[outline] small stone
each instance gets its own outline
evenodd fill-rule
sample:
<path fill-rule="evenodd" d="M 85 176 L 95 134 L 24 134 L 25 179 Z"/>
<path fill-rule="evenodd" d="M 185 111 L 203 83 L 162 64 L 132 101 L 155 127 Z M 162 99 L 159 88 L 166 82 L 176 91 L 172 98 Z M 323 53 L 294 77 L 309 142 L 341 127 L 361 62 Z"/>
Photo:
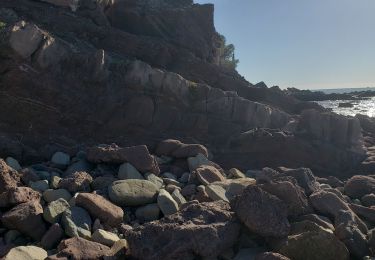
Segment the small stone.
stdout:
<path fill-rule="evenodd" d="M 188 184 L 190 185 L 186 185 L 181 191 L 181 193 L 184 197 L 188 197 L 188 198 L 195 194 L 196 194 L 197 190 L 196 191 L 197 186 L 194 184 Z"/>
<path fill-rule="evenodd" d="M 55 248 L 64 236 L 64 232 L 63 230 L 58 223 L 56 223 L 52 225 L 51 226 L 47 232 L 44 235 L 41 241 L 41 246 L 46 249 L 49 250 Z"/>
<path fill-rule="evenodd" d="M 94 223 L 93 224 L 92 231 L 94 232 L 99 229 L 103 229 L 103 227 L 100 221 L 100 219 L 95 219 Z"/>
<path fill-rule="evenodd" d="M 70 163 L 70 156 L 68 154 L 61 152 L 57 152 L 52 156 L 51 161 L 51 162 L 59 166 L 68 166 Z"/>
<path fill-rule="evenodd" d="M 144 179 L 140 172 L 132 165 L 129 163 L 125 163 L 121 165 L 118 172 L 118 177 L 120 180 L 133 179 L 139 179 L 143 180 Z"/>
<path fill-rule="evenodd" d="M 180 206 L 186 203 L 187 202 L 185 198 L 182 195 L 180 191 L 181 190 L 175 189 L 172 193 L 171 195 L 172 197 L 178 204 Z"/>
<path fill-rule="evenodd" d="M 63 189 L 59 189 L 55 190 L 51 189 L 49 189 L 43 192 L 43 198 L 46 202 L 50 203 L 49 202 L 55 201 L 59 199 L 63 199 L 67 201 L 69 201 L 72 197 L 68 190 Z"/>
<path fill-rule="evenodd" d="M 189 157 L 188 160 L 188 165 L 191 172 L 198 168 L 200 166 L 206 165 L 210 165 L 212 163 L 202 154 L 198 154 L 197 156 L 193 157 Z"/>
<path fill-rule="evenodd" d="M 173 214 L 177 212 L 179 208 L 178 204 L 173 198 L 166 190 L 162 189 L 161 189 L 158 196 L 157 201 L 159 207 L 165 216 Z"/>
<path fill-rule="evenodd" d="M 89 192 L 90 190 L 90 185 L 93 180 L 91 176 L 88 173 L 84 172 L 76 172 L 71 175 L 61 180 L 58 185 L 59 188 L 63 188 L 67 190 L 72 193 L 81 192 Z"/>
<path fill-rule="evenodd" d="M 113 259 L 110 257 L 113 257 L 115 259 L 126 259 L 125 253 L 129 248 L 129 246 L 127 240 L 123 239 L 119 239 L 121 240 L 116 241 L 111 248 L 107 253 L 106 255 L 110 258 L 108 259 Z"/>
<path fill-rule="evenodd" d="M 139 206 L 155 202 L 157 197 L 158 189 L 152 182 L 145 180 L 141 180 L 132 179 L 128 180 L 122 180 L 114 182 L 108 189 L 110 200 L 117 205 L 124 206 Z"/>
<path fill-rule="evenodd" d="M 179 180 L 181 183 L 186 183 L 188 182 L 190 177 L 190 173 L 189 172 L 185 172 L 185 174 L 184 172 Z"/>
<path fill-rule="evenodd" d="M 9 230 L 9 231 L 5 233 L 4 238 L 5 243 L 8 244 L 14 244 L 14 240 L 15 241 L 21 236 L 23 235 L 18 231 L 16 230 Z"/>
<path fill-rule="evenodd" d="M 47 191 L 45 190 L 49 189 L 49 184 L 47 180 L 39 180 L 41 181 L 31 182 L 29 184 L 30 188 L 31 188 L 37 191 L 42 192 Z"/>
<path fill-rule="evenodd" d="M 162 188 L 163 184 L 164 184 L 163 179 L 159 177 L 154 174 L 145 174 L 146 179 L 151 182 L 155 184 L 159 189 Z"/>
<path fill-rule="evenodd" d="M 142 222 L 147 222 L 151 221 L 158 220 L 160 215 L 160 209 L 158 205 L 156 204 L 150 204 L 137 208 L 135 214 L 138 220 L 139 220 Z"/>
<path fill-rule="evenodd" d="M 48 256 L 48 252 L 43 249 L 39 247 L 33 246 L 20 246 L 11 249 L 4 259 L 5 260 L 43 260 L 47 258 Z"/>
<path fill-rule="evenodd" d="M 111 232 L 106 231 L 101 229 L 98 229 L 93 233 L 92 238 L 91 236 L 92 241 L 105 245 L 111 247 L 117 241 L 121 239 L 115 234 Z"/>
<path fill-rule="evenodd" d="M 226 195 L 226 190 L 222 187 L 218 185 L 212 184 L 206 186 L 206 189 L 205 189 L 208 195 L 213 201 L 222 200 L 228 202 L 229 202 L 229 200 Z"/>
<path fill-rule="evenodd" d="M 90 216 L 87 211 L 82 208 L 78 207 L 70 207 L 72 208 L 66 210 L 62 215 L 61 222 L 67 236 L 72 237 L 77 237 L 90 238 L 91 236 L 91 228 L 92 222 Z"/>
<path fill-rule="evenodd" d="M 57 176 L 52 176 L 51 179 L 50 187 L 53 189 L 58 189 L 58 186 L 60 182 L 62 179 L 61 177 Z"/>
<path fill-rule="evenodd" d="M 367 207 L 375 206 L 375 194 L 366 194 L 368 195 L 364 195 L 361 199 L 362 204 Z"/>
<path fill-rule="evenodd" d="M 229 173 L 231 177 L 236 178 L 246 178 L 246 175 L 239 170 L 235 168 L 233 168 L 229 170 Z"/>
<path fill-rule="evenodd" d="M 52 224 L 54 223 L 58 223 L 60 220 L 62 213 L 66 211 L 70 206 L 68 202 L 64 199 L 60 198 L 60 199 L 53 201 L 44 209 L 43 216 L 46 221 Z"/>
<path fill-rule="evenodd" d="M 11 167 L 12 168 L 17 171 L 22 170 L 22 168 L 18 161 L 15 159 L 11 157 L 7 157 L 5 161 L 7 165 Z"/>
<path fill-rule="evenodd" d="M 95 178 L 91 184 L 92 189 L 95 190 L 107 191 L 108 190 L 108 186 L 110 186 L 113 182 L 117 180 L 115 177 L 111 176 L 100 176 L 96 178 Z"/>
<path fill-rule="evenodd" d="M 181 188 L 177 186 L 170 184 L 168 184 L 165 188 L 169 193 L 173 193 L 174 190 L 177 189 L 181 190 Z"/>
<path fill-rule="evenodd" d="M 167 172 L 166 172 L 161 175 L 165 178 L 166 178 L 174 180 L 177 180 L 177 178 L 174 174 Z"/>

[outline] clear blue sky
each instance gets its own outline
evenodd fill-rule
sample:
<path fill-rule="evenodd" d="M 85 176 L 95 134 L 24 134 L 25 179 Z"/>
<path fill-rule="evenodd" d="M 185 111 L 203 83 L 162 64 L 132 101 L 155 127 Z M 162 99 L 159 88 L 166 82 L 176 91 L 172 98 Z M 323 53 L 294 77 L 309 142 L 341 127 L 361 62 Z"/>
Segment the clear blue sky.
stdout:
<path fill-rule="evenodd" d="M 233 43 L 236 48 L 236 55 L 240 60 L 238 71 L 252 83 L 263 81 L 269 86 L 278 85 L 283 88 L 289 87 L 308 88 L 334 88 L 375 86 L 375 0 L 195 0 L 196 3 L 215 3 L 215 23 L 217 31 L 226 36 L 228 42 Z"/>

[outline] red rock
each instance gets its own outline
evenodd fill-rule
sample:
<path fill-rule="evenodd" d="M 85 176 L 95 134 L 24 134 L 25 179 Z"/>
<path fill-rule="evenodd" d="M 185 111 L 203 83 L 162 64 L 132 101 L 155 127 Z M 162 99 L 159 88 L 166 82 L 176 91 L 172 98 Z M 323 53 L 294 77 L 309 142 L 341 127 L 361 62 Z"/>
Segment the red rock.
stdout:
<path fill-rule="evenodd" d="M 3 225 L 9 229 L 15 229 L 24 234 L 32 238 L 38 242 L 42 237 L 46 231 L 46 228 L 42 217 L 43 209 L 39 202 L 35 201 L 31 201 L 29 202 L 23 203 L 16 206 L 4 214 L 1 218 Z"/>
<path fill-rule="evenodd" d="M 76 172 L 63 179 L 61 179 L 58 185 L 59 188 L 65 189 L 74 194 L 74 193 L 79 192 L 86 192 L 90 191 L 90 185 L 93 180 L 93 178 L 88 173 L 84 172 Z"/>
<path fill-rule="evenodd" d="M 0 193 L 4 192 L 13 187 L 17 187 L 18 184 L 20 184 L 20 174 L 16 171 L 7 165 L 5 161 L 1 159 L 0 160 Z"/>
<path fill-rule="evenodd" d="M 285 237 L 289 234 L 290 226 L 287 216 L 287 206 L 283 201 L 263 190 L 259 187 L 252 185 L 247 187 L 244 191 L 233 203 L 232 207 L 241 221 L 242 221 L 249 230 L 264 237 L 274 237 L 278 238 Z"/>
<path fill-rule="evenodd" d="M 87 149 L 87 158 L 89 162 L 98 163 L 113 163 L 120 164 L 126 162 L 128 162 L 134 166 L 138 170 L 143 173 L 150 172 L 156 174 L 160 173 L 157 162 L 153 156 L 149 152 L 146 145 L 135 146 L 122 148 L 114 144 L 111 145 L 104 145 L 93 147 Z"/>
<path fill-rule="evenodd" d="M 83 260 L 93 260 L 100 259 L 104 256 L 109 252 L 110 248 L 104 245 L 94 242 L 89 241 L 82 238 L 77 237 L 64 240 L 60 243 L 57 249 L 57 254 L 47 257 L 48 260 L 66 259 Z"/>
<path fill-rule="evenodd" d="M 207 257 L 215 258 L 223 252 L 231 247 L 236 243 L 239 234 L 240 226 L 236 220 L 235 215 L 230 210 L 230 206 L 226 203 L 222 201 L 207 203 L 200 203 L 195 201 L 183 205 L 178 213 L 165 217 L 160 220 L 151 222 L 138 227 L 131 230 L 127 229 L 124 234 L 129 244 L 129 254 L 136 259 L 203 259 Z"/>
<path fill-rule="evenodd" d="M 76 199 L 76 205 L 81 207 L 85 209 L 94 217 L 99 219 L 104 224 L 113 227 L 117 226 L 123 222 L 124 212 L 121 208 L 115 205 L 101 196 L 96 194 L 84 193 L 79 193 Z"/>
<path fill-rule="evenodd" d="M 8 191 L 1 194 L 0 195 L 0 207 L 7 207 L 35 200 L 35 201 L 39 201 L 41 197 L 40 193 L 28 187 L 13 187 L 8 190 Z"/>

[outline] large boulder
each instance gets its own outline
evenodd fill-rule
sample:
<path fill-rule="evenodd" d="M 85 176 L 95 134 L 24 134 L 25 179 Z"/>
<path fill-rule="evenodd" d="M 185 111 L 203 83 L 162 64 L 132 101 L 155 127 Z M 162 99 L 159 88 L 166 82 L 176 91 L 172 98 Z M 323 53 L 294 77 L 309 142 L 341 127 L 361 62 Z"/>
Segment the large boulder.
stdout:
<path fill-rule="evenodd" d="M 366 235 L 361 232 L 355 219 L 353 212 L 341 210 L 340 211 L 335 219 L 335 234 L 337 238 L 338 238 L 345 244 L 351 255 L 358 259 L 362 259 L 365 256 L 370 254 L 367 242 Z"/>
<path fill-rule="evenodd" d="M 344 187 L 345 194 L 352 198 L 360 199 L 362 197 L 367 194 L 375 193 L 375 179 L 369 176 L 356 175 L 349 179 L 346 183 Z"/>
<path fill-rule="evenodd" d="M 289 232 L 290 226 L 289 222 L 287 218 L 288 212 L 288 208 L 286 204 L 275 196 L 263 190 L 257 186 L 248 186 L 241 195 L 237 197 L 232 206 L 233 209 L 239 218 L 249 230 L 264 237 L 274 237 L 278 238 L 287 236 Z"/>
<path fill-rule="evenodd" d="M 215 167 L 207 165 L 203 165 L 205 166 L 200 166 L 193 172 L 201 184 L 206 185 L 207 185 L 213 182 L 220 181 L 225 181 L 225 177 L 220 173 L 220 171 L 215 168 Z"/>
<path fill-rule="evenodd" d="M 308 200 L 303 190 L 299 186 L 292 183 L 288 181 L 280 181 L 278 182 L 272 182 L 260 185 L 261 188 L 271 194 L 277 197 L 286 203 L 288 207 L 288 216 L 296 217 L 311 212 L 308 202 Z"/>
<path fill-rule="evenodd" d="M 352 212 L 352 211 L 346 202 L 338 197 L 337 195 L 331 192 L 322 190 L 312 194 L 309 198 L 311 203 L 315 210 L 323 215 L 334 219 L 337 217 L 341 210 L 346 211 Z M 367 233 L 367 227 L 359 217 L 353 212 L 355 220 L 359 228 L 362 232 Z"/>
<path fill-rule="evenodd" d="M 310 169 L 306 168 L 291 169 L 287 169 L 283 168 L 283 174 L 293 177 L 297 182 L 299 186 L 303 188 L 307 196 L 308 196 L 319 189 L 319 184 L 316 179 L 316 178 Z"/>
<path fill-rule="evenodd" d="M 235 217 L 228 204 L 222 201 L 206 203 L 191 202 L 183 205 L 178 213 L 165 217 L 161 220 L 148 223 L 134 229 L 126 231 L 124 235 L 129 243 L 129 255 L 137 259 L 187 259 L 211 257 L 216 257 L 226 250 L 232 247 L 237 240 L 239 234 L 240 226 Z"/>
<path fill-rule="evenodd" d="M 109 226 L 116 226 L 122 222 L 124 215 L 124 211 L 119 207 L 115 205 L 103 197 L 97 194 L 85 193 L 79 193 L 76 199 L 76 205 L 81 207 L 85 209 L 94 217 L 100 219 L 101 222 Z"/>
<path fill-rule="evenodd" d="M 132 165 L 138 170 L 143 173 L 151 172 L 158 175 L 160 171 L 157 163 L 154 157 L 149 153 L 148 148 L 144 145 L 128 147 L 122 148 L 114 144 L 111 145 L 103 145 L 92 147 L 87 149 L 87 158 L 89 162 L 96 163 L 115 163 L 120 164 L 128 162 Z"/>
<path fill-rule="evenodd" d="M 337 260 L 335 259 L 349 260 L 350 258 L 348 250 L 342 242 L 335 237 L 335 235 L 330 232 L 323 229 L 319 229 L 317 230 L 304 232 L 302 233 L 289 235 L 287 241 L 283 245 L 278 247 L 278 252 L 294 260 L 319 260 L 323 259 L 328 260 Z"/>
<path fill-rule="evenodd" d="M 115 181 L 108 189 L 110 200 L 117 205 L 124 206 L 139 206 L 155 202 L 156 200 L 159 189 L 155 184 L 149 181 L 145 180 L 129 179 L 131 180 L 125 180 Z"/>
<path fill-rule="evenodd" d="M 40 241 L 42 237 L 46 231 L 46 228 L 42 217 L 43 211 L 42 207 L 38 201 L 31 201 L 29 202 L 23 203 L 16 206 L 1 216 L 1 221 L 6 228 L 11 229 L 15 229 L 24 234 L 32 238 L 37 241 Z"/>

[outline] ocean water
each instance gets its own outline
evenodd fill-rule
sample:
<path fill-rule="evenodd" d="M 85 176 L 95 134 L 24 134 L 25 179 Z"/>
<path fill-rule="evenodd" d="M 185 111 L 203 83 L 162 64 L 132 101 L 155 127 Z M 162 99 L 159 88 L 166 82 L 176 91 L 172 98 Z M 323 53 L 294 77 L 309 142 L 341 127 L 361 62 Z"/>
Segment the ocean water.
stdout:
<path fill-rule="evenodd" d="M 375 97 L 363 100 L 344 100 L 346 101 L 338 100 L 318 101 L 316 102 L 324 107 L 331 109 L 333 112 L 344 115 L 349 116 L 354 116 L 357 114 L 361 114 L 366 115 L 370 117 L 375 117 Z M 344 89 L 336 89 L 318 90 L 324 92 L 328 94 L 333 93 L 347 93 L 357 91 L 365 91 L 370 90 L 375 91 L 375 88 L 348 88 Z M 353 107 L 339 107 L 339 103 L 346 103 L 349 102 L 353 104 Z"/>
<path fill-rule="evenodd" d="M 344 115 L 349 116 L 354 116 L 357 114 L 361 114 L 366 115 L 370 117 L 375 117 L 375 97 L 365 100 L 361 100 L 349 101 L 347 100 L 343 101 L 337 100 L 339 101 L 328 100 L 330 101 L 318 101 L 316 102 L 326 108 L 332 109 L 333 112 Z M 343 107 L 339 107 L 339 103 L 343 103 L 341 102 L 349 102 L 353 104 L 354 106 L 350 108 Z"/>

